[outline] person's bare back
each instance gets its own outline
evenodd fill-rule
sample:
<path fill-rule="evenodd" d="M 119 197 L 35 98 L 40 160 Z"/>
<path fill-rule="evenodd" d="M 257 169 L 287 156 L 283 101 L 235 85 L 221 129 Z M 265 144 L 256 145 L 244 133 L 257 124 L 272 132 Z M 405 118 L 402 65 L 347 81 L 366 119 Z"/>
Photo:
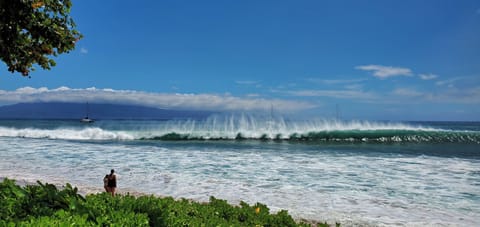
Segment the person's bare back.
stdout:
<path fill-rule="evenodd" d="M 115 196 L 116 186 L 117 188 L 116 175 L 113 173 L 115 172 L 114 169 L 111 169 L 111 173 L 108 176 L 108 181 L 107 188 L 108 188 L 107 192 L 109 192 L 113 195 L 111 196 Z"/>

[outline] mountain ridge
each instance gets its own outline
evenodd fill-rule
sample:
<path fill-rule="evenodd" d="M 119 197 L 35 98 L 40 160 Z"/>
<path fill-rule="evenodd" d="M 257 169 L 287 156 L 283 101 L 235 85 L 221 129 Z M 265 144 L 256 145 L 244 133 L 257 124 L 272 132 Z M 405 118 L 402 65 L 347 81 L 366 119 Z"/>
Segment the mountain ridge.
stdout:
<path fill-rule="evenodd" d="M 204 119 L 215 112 L 203 111 L 164 109 L 134 105 L 122 104 L 100 103 L 90 103 L 88 106 L 89 112 L 88 114 L 91 119 L 115 119 L 138 120 L 147 119 L 157 120 L 180 119 Z M 0 106 L 0 119 L 80 119 L 86 116 L 87 108 L 86 103 L 52 102 L 37 102 L 33 103 L 19 103 L 10 105 Z"/>

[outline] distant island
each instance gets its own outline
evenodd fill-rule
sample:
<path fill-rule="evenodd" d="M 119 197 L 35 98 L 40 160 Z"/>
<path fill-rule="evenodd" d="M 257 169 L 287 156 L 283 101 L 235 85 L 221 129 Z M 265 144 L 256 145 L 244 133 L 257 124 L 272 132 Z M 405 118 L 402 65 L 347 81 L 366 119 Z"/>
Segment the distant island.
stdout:
<path fill-rule="evenodd" d="M 89 103 L 89 114 L 90 118 L 99 120 L 106 119 L 146 120 L 190 119 L 204 119 L 215 112 L 204 111 L 182 110 L 161 109 L 157 108 L 141 106 L 117 104 L 103 104 Z M 0 106 L 0 119 L 80 119 L 86 116 L 86 103 L 80 103 L 46 102 L 39 102 L 37 103 L 21 103 L 10 105 Z"/>

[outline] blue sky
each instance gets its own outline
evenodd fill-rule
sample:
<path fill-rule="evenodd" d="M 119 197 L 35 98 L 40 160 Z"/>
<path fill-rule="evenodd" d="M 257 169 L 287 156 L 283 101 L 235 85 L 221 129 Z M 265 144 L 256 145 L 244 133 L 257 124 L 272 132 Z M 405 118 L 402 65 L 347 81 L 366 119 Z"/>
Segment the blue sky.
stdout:
<path fill-rule="evenodd" d="M 38 70 L 32 73 L 30 79 L 8 72 L 4 64 L 0 65 L 0 104 L 36 101 L 59 101 L 128 103 L 167 108 L 268 112 L 273 104 L 276 112 L 288 115 L 328 118 L 335 117 L 335 106 L 339 106 L 341 117 L 345 119 L 384 120 L 480 120 L 480 1 L 431 0 L 419 1 L 176 1 L 109 1 L 74 0 L 72 14 L 78 29 L 84 36 L 73 52 L 57 57 L 57 66 L 49 71 Z"/>

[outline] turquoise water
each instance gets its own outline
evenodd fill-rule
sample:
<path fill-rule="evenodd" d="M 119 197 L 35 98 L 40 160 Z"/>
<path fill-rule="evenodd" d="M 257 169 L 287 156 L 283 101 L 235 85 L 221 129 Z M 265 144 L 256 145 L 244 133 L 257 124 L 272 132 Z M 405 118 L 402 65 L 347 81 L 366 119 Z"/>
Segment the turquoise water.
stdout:
<path fill-rule="evenodd" d="M 339 221 L 346 225 L 366 224 L 377 225 L 437 225 L 480 226 L 480 124 L 473 122 L 416 122 L 404 123 L 353 121 L 349 122 L 322 120 L 295 121 L 237 116 L 233 117 L 213 117 L 203 121 L 98 121 L 91 125 L 81 125 L 78 121 L 0 120 L 0 176 L 32 181 L 39 180 L 60 184 L 70 182 L 87 191 L 100 191 L 103 185 L 102 178 L 113 167 L 118 173 L 120 190 L 142 192 L 207 201 L 210 195 L 225 199 L 235 204 L 242 200 L 250 203 L 263 202 L 274 210 L 287 209 L 294 217 L 334 222 Z"/>

